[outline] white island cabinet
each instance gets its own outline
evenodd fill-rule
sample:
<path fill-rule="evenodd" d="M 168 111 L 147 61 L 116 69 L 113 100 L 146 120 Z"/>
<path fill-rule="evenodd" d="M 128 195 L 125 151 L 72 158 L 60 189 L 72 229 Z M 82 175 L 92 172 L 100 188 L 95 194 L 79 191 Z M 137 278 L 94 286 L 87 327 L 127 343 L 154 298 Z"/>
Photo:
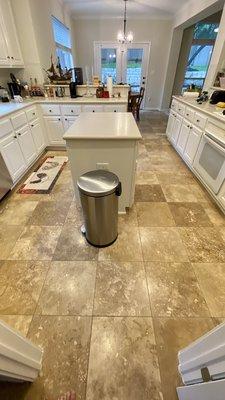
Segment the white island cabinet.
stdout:
<path fill-rule="evenodd" d="M 77 188 L 77 180 L 83 174 L 89 171 L 99 169 L 107 169 L 117 175 L 122 184 L 122 194 L 119 200 L 119 212 L 123 213 L 127 207 L 131 207 L 134 200 L 136 163 L 138 148 L 138 142 L 141 138 L 141 135 L 133 116 L 131 113 L 121 112 L 116 113 L 110 112 L 87 113 L 82 114 L 77 118 L 75 123 L 68 129 L 63 138 L 65 139 L 71 168 L 76 198 L 79 200 L 79 194 Z"/>

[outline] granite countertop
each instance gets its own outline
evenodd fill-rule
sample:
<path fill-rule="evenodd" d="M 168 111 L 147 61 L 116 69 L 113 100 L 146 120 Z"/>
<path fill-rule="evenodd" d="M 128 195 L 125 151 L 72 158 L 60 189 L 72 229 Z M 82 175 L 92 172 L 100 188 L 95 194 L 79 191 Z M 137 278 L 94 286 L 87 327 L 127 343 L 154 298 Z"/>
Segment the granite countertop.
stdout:
<path fill-rule="evenodd" d="M 216 118 L 225 123 L 225 117 L 222 113 L 223 109 L 220 108 L 215 105 L 210 104 L 209 101 L 200 104 L 196 102 L 196 99 L 180 96 L 173 96 L 173 98 L 179 101 L 196 109 L 196 111 L 200 111 L 206 114 L 210 117 Z"/>
<path fill-rule="evenodd" d="M 114 113 L 106 112 L 100 112 L 98 113 L 88 113 L 82 114 L 76 119 L 76 123 L 71 126 L 64 135 L 63 138 L 67 140 L 94 139 L 108 140 L 109 139 L 129 139 L 138 140 L 142 138 L 140 132 L 133 116 L 131 113 L 123 112 Z"/>
<path fill-rule="evenodd" d="M 128 99 L 124 97 L 118 98 L 104 98 L 88 97 L 84 97 L 72 98 L 68 97 L 53 99 L 55 98 L 41 98 L 29 99 L 25 100 L 21 103 L 16 103 L 12 101 L 8 103 L 0 103 L 0 118 L 8 115 L 16 111 L 18 111 L 30 106 L 37 104 L 46 104 L 50 103 L 63 104 L 116 104 L 127 104 Z"/>

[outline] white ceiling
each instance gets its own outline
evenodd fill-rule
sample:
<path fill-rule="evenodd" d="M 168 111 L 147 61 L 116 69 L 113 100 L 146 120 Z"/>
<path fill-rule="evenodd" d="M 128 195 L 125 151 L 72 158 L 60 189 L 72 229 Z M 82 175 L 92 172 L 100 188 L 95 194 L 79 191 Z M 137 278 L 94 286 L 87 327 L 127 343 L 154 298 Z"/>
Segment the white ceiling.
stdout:
<path fill-rule="evenodd" d="M 71 10 L 73 16 L 79 18 L 87 18 L 108 17 L 112 17 L 117 18 L 122 17 L 124 8 L 124 0 L 63 0 L 64 3 L 69 10 Z M 128 17 L 141 18 L 154 18 L 158 17 L 167 18 L 171 17 L 185 4 L 191 0 L 128 0 L 127 5 L 127 11 Z"/>

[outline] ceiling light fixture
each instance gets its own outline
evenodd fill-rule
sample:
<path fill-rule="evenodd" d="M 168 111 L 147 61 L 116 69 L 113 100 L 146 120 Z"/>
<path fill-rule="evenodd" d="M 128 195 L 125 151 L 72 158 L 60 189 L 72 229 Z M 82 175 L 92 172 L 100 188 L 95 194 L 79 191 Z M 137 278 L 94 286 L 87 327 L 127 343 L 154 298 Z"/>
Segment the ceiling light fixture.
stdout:
<path fill-rule="evenodd" d="M 127 43 L 131 43 L 133 40 L 134 39 L 133 34 L 130 30 L 130 32 L 126 33 L 127 21 L 127 1 L 129 0 L 124 0 L 125 5 L 124 12 L 124 20 L 123 31 L 119 31 L 117 35 L 117 38 L 118 42 L 123 43 L 121 44 Z"/>

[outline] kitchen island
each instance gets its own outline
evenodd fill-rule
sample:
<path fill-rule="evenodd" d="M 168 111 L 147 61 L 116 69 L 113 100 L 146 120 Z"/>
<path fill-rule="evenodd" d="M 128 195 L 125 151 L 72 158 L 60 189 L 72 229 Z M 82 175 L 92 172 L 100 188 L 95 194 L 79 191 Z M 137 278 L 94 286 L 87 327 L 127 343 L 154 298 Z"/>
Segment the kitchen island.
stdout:
<path fill-rule="evenodd" d="M 119 199 L 119 213 L 126 213 L 126 207 L 131 207 L 134 200 L 136 161 L 138 152 L 138 142 L 142 137 L 132 114 L 124 112 L 118 113 L 99 112 L 95 114 L 91 113 L 82 114 L 76 119 L 76 123 L 69 128 L 64 135 L 70 163 L 76 197 L 79 202 L 79 194 L 77 188 L 77 179 L 83 174 L 89 171 L 99 169 L 107 169 L 116 174 L 119 178 L 122 184 L 122 195 Z"/>

